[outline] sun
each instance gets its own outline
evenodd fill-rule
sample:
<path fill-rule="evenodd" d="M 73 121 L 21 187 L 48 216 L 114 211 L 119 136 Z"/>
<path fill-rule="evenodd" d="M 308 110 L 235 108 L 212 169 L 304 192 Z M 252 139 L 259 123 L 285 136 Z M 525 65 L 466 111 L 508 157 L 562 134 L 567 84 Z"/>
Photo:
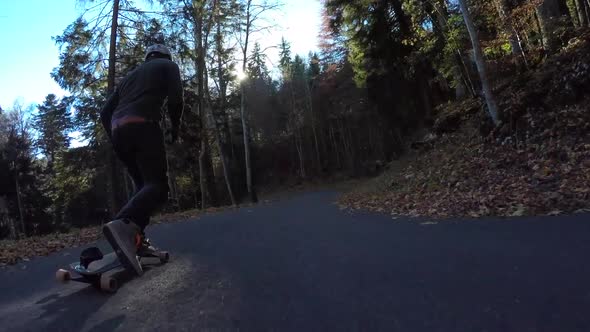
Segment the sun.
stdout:
<path fill-rule="evenodd" d="M 247 73 L 246 73 L 240 69 L 238 69 L 235 74 L 239 82 L 246 80 L 248 77 Z"/>

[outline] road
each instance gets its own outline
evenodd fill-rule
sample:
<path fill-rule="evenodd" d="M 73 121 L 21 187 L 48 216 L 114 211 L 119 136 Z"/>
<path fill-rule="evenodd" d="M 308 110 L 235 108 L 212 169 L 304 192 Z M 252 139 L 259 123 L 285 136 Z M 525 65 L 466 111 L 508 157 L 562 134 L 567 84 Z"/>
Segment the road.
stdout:
<path fill-rule="evenodd" d="M 330 192 L 312 192 L 273 203 L 221 213 L 186 222 L 156 225 L 147 231 L 153 242 L 171 252 L 171 263 L 148 270 L 143 277 L 130 280 L 115 294 L 105 294 L 81 283 L 58 284 L 53 278 L 55 270 L 76 259 L 81 249 L 71 249 L 0 270 L 0 331 L 187 331 L 202 330 L 291 331 L 590 331 L 590 224 L 586 215 L 539 218 L 463 220 L 433 223 L 426 219 L 394 220 L 386 215 L 342 211 L 333 203 L 337 194 Z"/>

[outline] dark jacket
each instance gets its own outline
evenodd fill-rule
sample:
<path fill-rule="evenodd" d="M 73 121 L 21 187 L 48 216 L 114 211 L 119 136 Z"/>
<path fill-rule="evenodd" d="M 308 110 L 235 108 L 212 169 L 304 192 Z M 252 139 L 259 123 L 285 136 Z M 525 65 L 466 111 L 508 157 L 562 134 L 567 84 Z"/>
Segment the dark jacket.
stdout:
<path fill-rule="evenodd" d="M 107 133 L 111 138 L 111 121 L 126 116 L 139 116 L 157 123 L 162 119 L 162 106 L 167 96 L 167 106 L 173 129 L 178 129 L 183 107 L 183 92 L 179 68 L 173 61 L 162 58 L 151 58 L 128 74 L 120 83 L 108 99 L 101 111 L 101 121 Z"/>

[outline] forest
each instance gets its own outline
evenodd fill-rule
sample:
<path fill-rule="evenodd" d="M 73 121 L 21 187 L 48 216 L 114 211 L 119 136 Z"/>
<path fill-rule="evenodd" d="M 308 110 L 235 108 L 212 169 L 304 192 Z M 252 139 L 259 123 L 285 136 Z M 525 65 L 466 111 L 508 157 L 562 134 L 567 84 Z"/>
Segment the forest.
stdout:
<path fill-rule="evenodd" d="M 574 211 L 588 207 L 589 175 L 587 93 L 590 81 L 590 0 L 323 0 L 319 51 L 294 55 L 288 39 L 271 48 L 263 48 L 254 36 L 276 26 L 264 18 L 282 7 L 279 0 L 158 0 L 154 10 L 142 10 L 134 0 L 97 0 L 84 3 L 86 11 L 53 40 L 60 51 L 59 64 L 50 75 L 70 95 L 60 98 L 50 93 L 40 105 L 1 105 L 0 120 L 0 238 L 14 238 L 58 232 L 107 222 L 133 192 L 133 183 L 114 155 L 99 118 L 100 109 L 121 78 L 142 63 L 146 46 L 159 41 L 169 46 L 182 72 L 185 103 L 179 142 L 167 147 L 170 193 L 164 213 L 257 202 L 260 191 L 308 182 L 372 177 L 386 171 L 398 178 L 377 178 L 385 187 L 368 195 L 361 191 L 343 198 L 347 206 L 417 215 L 449 216 L 516 215 Z M 431 159 L 412 159 L 403 171 L 392 169 L 395 162 L 417 154 Z M 267 60 L 272 51 L 280 57 L 271 67 Z M 469 134 L 459 134 L 464 123 L 470 126 Z M 72 135 L 85 144 L 72 147 Z M 490 167 L 492 173 L 479 174 Z"/>

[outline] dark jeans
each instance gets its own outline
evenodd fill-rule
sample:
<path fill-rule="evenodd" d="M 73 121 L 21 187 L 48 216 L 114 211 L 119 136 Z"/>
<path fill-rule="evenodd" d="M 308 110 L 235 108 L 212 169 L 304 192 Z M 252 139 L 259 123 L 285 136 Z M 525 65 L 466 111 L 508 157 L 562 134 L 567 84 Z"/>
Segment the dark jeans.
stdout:
<path fill-rule="evenodd" d="M 167 164 L 163 136 L 158 124 L 150 122 L 144 123 L 130 123 L 114 130 L 112 136 L 113 147 L 117 156 L 126 166 L 135 186 L 135 191 L 133 196 L 117 215 L 116 219 L 128 218 L 143 229 L 149 224 L 150 216 L 162 205 L 167 201 L 168 193 Z"/>

